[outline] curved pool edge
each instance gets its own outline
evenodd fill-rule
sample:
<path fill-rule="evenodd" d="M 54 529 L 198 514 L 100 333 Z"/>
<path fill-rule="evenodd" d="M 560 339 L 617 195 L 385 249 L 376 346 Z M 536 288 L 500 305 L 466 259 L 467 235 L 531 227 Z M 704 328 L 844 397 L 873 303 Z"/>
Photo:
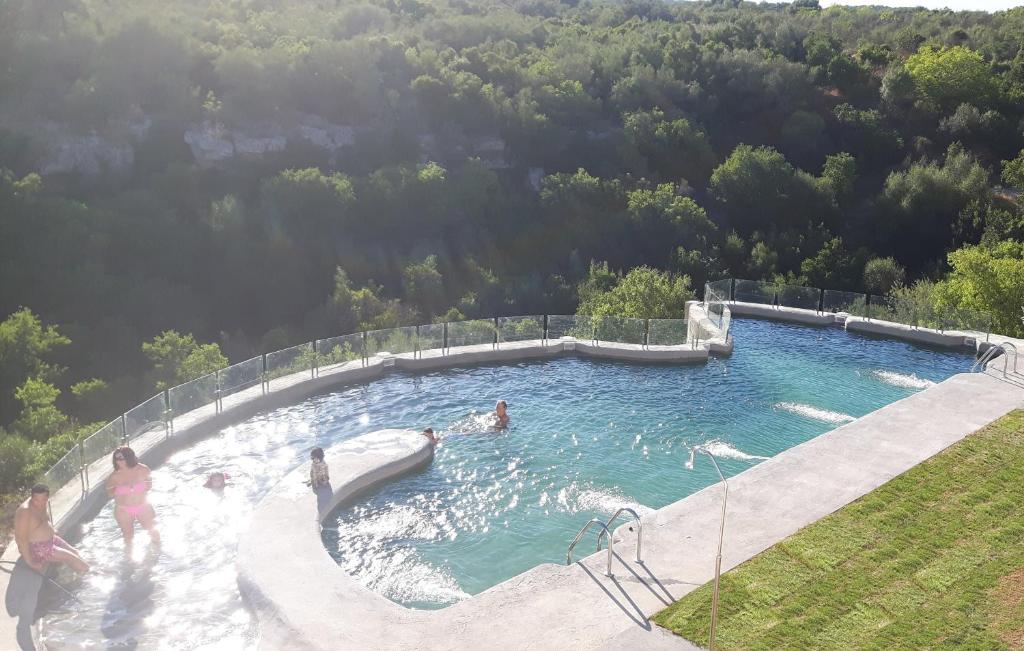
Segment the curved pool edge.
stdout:
<path fill-rule="evenodd" d="M 274 508 L 281 520 L 255 519 L 239 552 L 239 582 L 244 592 L 255 594 L 262 628 L 261 649 L 391 648 L 404 649 L 534 648 L 539 649 L 596 648 L 637 627 L 650 631 L 649 617 L 713 577 L 721 488 L 714 484 L 644 516 L 644 564 L 633 563 L 634 540 L 617 527 L 614 579 L 603 576 L 605 553 L 593 554 L 570 566 L 542 564 L 441 611 L 415 611 L 396 604 L 362 586 L 329 556 L 316 529 L 312 496 L 282 497 Z M 731 478 L 723 571 L 742 563 L 805 526 L 855 500 L 1020 405 L 1024 397 L 1024 387 L 1000 380 L 992 373 L 962 373 L 783 452 Z M 961 404 L 972 404 L 972 410 L 957 409 Z"/>
<path fill-rule="evenodd" d="M 433 447 L 425 437 L 412 430 L 389 429 L 372 432 L 345 441 L 325 450 L 325 458 L 335 487 L 328 505 L 318 513 L 316 497 L 303 482 L 308 478 L 308 463 L 287 474 L 255 508 L 248 530 L 240 537 L 236 564 L 240 591 L 260 622 L 261 648 L 280 649 L 328 648 L 340 641 L 331 623 L 339 617 L 338 607 L 344 608 L 352 639 L 374 639 L 386 645 L 387 629 L 381 626 L 380 613 L 387 613 L 388 625 L 393 625 L 403 609 L 363 586 L 353 577 L 339 568 L 324 546 L 320 534 L 320 522 L 333 508 L 381 484 L 428 465 L 433 457 Z"/>

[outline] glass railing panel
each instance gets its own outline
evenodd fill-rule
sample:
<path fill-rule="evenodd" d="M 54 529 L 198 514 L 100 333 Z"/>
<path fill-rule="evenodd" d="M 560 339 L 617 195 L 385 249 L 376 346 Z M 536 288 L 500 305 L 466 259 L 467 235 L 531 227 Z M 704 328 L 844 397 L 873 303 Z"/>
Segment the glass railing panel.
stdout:
<path fill-rule="evenodd" d="M 45 473 L 43 479 L 51 491 L 55 492 L 70 481 L 79 476 L 81 465 L 80 451 L 76 445 Z"/>
<path fill-rule="evenodd" d="M 650 319 L 648 326 L 648 344 L 664 346 L 669 345 L 684 345 L 687 341 L 687 321 L 683 319 Z"/>
<path fill-rule="evenodd" d="M 222 398 L 254 386 L 260 383 L 262 379 L 263 365 L 262 356 L 258 356 L 219 370 L 219 380 Z"/>
<path fill-rule="evenodd" d="M 823 297 L 823 311 L 833 313 L 843 312 L 848 313 L 854 316 L 859 316 L 863 317 L 867 315 L 867 295 L 860 293 L 831 290 L 824 290 Z"/>
<path fill-rule="evenodd" d="M 819 301 L 821 297 L 821 291 L 817 288 L 793 285 L 779 285 L 777 289 L 778 299 L 778 304 L 781 306 L 818 311 L 819 307 Z"/>
<path fill-rule="evenodd" d="M 593 322 L 596 339 L 600 341 L 634 344 L 645 344 L 646 323 L 645 319 L 630 318 L 609 316 L 593 317 Z"/>
<path fill-rule="evenodd" d="M 493 344 L 496 330 L 494 322 L 490 320 L 469 320 L 467 321 L 451 322 L 447 323 L 447 343 L 449 348 L 453 347 L 486 344 Z"/>
<path fill-rule="evenodd" d="M 498 317 L 498 342 L 506 342 L 532 340 L 539 340 L 544 338 L 544 318 L 541 314 L 532 316 Z"/>
<path fill-rule="evenodd" d="M 593 340 L 593 326 L 592 317 L 584 315 L 548 315 L 547 339 L 557 339 L 564 336 L 570 336 L 582 340 Z"/>
<path fill-rule="evenodd" d="M 114 450 L 123 444 L 122 426 L 119 418 L 112 421 L 82 441 L 82 448 L 83 464 L 88 465 L 104 457 L 111 455 Z"/>
<path fill-rule="evenodd" d="M 312 342 L 309 342 L 266 354 L 266 370 L 268 380 L 303 371 L 310 371 L 313 367 L 315 354 Z"/>
<path fill-rule="evenodd" d="M 216 398 L 217 380 L 215 372 L 175 387 L 168 390 L 170 408 L 174 417 L 178 417 L 188 412 L 214 402 Z"/>
<path fill-rule="evenodd" d="M 732 279 L 728 278 L 706 283 L 708 284 L 705 285 L 721 299 L 726 301 L 730 300 L 730 295 L 732 287 Z"/>
<path fill-rule="evenodd" d="M 161 392 L 125 413 L 125 431 L 129 441 L 140 434 L 155 428 L 165 426 L 166 408 L 164 394 Z"/>
<path fill-rule="evenodd" d="M 767 304 L 773 304 L 775 299 L 777 288 L 775 284 L 761 281 L 741 280 L 736 280 L 735 288 L 734 301 L 741 302 Z"/>
<path fill-rule="evenodd" d="M 366 332 L 366 345 L 367 355 L 371 356 L 381 353 L 390 353 L 395 355 L 414 352 L 417 348 L 417 335 L 415 326 L 402 327 L 370 331 Z"/>
<path fill-rule="evenodd" d="M 444 344 L 444 334 L 445 326 L 442 322 L 437 324 L 427 324 L 418 326 L 419 351 L 443 349 Z"/>

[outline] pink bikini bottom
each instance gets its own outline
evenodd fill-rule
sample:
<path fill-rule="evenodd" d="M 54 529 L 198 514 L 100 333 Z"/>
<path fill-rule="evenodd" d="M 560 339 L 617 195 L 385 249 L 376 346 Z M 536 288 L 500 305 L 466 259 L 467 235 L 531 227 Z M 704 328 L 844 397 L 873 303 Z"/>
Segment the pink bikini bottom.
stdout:
<path fill-rule="evenodd" d="M 137 519 L 144 511 L 148 505 L 144 503 L 143 504 L 129 505 L 117 505 L 117 508 L 122 509 L 126 513 L 131 516 Z"/>

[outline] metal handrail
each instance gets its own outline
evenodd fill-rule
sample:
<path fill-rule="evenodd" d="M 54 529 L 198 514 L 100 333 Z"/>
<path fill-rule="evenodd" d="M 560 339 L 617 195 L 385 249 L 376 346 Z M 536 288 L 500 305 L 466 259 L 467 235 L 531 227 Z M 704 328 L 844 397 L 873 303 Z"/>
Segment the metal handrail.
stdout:
<path fill-rule="evenodd" d="M 600 526 L 603 530 L 603 532 L 608 534 L 609 540 L 609 545 L 607 555 L 607 563 L 606 576 L 613 577 L 612 568 L 613 553 L 614 542 L 606 524 L 599 519 L 593 518 L 581 529 L 569 546 L 566 557 L 566 565 L 572 565 L 572 551 L 592 525 Z M 600 545 L 597 550 L 600 551 Z"/>
<path fill-rule="evenodd" d="M 1009 351 L 1005 348 L 1008 346 L 1013 349 L 1014 355 L 1013 373 L 1017 375 L 1017 368 L 1018 348 L 1011 342 L 1006 341 L 991 346 L 975 363 L 972 367 L 971 372 L 980 367 L 982 373 L 984 372 L 987 364 L 995 358 L 995 353 L 1000 350 L 1003 352 L 1004 362 L 1003 376 L 1007 377 L 1009 357 Z"/>
<path fill-rule="evenodd" d="M 637 535 L 636 558 L 636 562 L 641 563 L 642 531 L 643 529 L 641 520 L 638 514 L 632 509 L 628 507 L 622 507 L 616 511 L 613 515 L 607 522 L 605 530 L 598 534 L 598 550 L 600 550 L 602 545 L 602 540 L 607 532 L 610 541 L 612 536 L 608 532 L 612 524 L 622 513 L 627 512 L 632 515 L 637 524 Z"/>

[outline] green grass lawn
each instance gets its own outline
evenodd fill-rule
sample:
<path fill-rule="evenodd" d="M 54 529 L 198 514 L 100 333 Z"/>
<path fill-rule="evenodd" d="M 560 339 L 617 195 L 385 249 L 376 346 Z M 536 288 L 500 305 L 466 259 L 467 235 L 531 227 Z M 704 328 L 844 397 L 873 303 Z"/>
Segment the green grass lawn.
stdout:
<path fill-rule="evenodd" d="M 721 649 L 930 649 L 979 649 L 1024 648 L 1024 411 L 1018 409 L 842 509 L 809 526 L 722 576 L 717 644 Z M 699 644 L 708 645 L 711 593 L 710 582 L 656 615 L 655 622 Z"/>

